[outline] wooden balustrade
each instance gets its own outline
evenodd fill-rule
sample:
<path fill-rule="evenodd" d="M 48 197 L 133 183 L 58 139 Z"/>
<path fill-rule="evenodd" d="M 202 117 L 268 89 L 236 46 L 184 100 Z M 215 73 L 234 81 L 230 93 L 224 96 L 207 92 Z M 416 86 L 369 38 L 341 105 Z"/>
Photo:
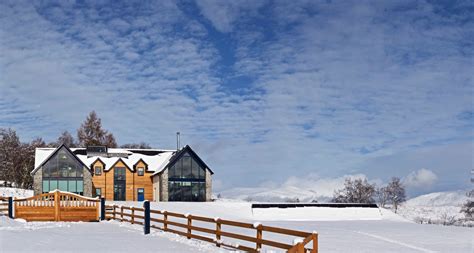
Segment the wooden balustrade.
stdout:
<path fill-rule="evenodd" d="M 151 209 L 149 214 L 155 214 L 155 216 L 150 218 L 151 223 L 150 227 L 156 229 L 174 233 L 186 237 L 205 241 L 215 243 L 218 247 L 222 246 L 234 248 L 250 252 L 260 252 L 263 246 L 267 246 L 286 250 L 292 253 L 300 253 L 308 251 L 314 253 L 318 253 L 318 235 L 316 232 L 310 233 L 302 231 L 288 229 L 263 225 L 259 223 L 254 224 L 223 219 L 216 218 L 216 219 L 200 216 Z M 106 211 L 106 219 L 111 219 L 129 222 L 133 224 L 145 224 L 145 208 L 119 206 L 115 205 L 105 205 Z M 265 232 L 288 236 L 292 236 L 300 239 L 295 245 L 284 243 L 263 238 Z M 233 227 L 249 229 L 255 231 L 255 236 L 251 236 L 222 230 L 223 224 L 227 227 Z M 246 242 L 255 244 L 254 248 L 242 245 L 225 242 L 222 237 L 231 238 Z M 198 226 L 193 221 L 205 222 L 206 223 L 215 224 L 215 229 Z M 200 235 L 192 232 L 199 232 L 209 234 L 213 236 L 212 238 L 207 236 Z M 184 220 L 183 223 L 169 219 L 172 218 Z M 181 231 L 168 226 L 184 229 L 186 231 Z M 311 245 L 311 248 L 306 248 L 307 245 Z M 130 210 L 130 212 L 124 212 L 124 210 Z M 131 219 L 122 218 L 125 216 Z M 156 217 L 156 215 L 161 215 L 161 217 Z M 119 213 L 120 218 L 116 217 Z M 162 225 L 158 227 L 157 223 Z"/>

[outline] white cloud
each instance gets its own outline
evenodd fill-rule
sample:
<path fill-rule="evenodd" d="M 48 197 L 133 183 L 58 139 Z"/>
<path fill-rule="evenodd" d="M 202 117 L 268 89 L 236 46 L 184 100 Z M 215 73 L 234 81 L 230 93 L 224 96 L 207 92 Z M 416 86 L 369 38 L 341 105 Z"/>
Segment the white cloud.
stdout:
<path fill-rule="evenodd" d="M 218 31 L 223 32 L 232 32 L 234 24 L 244 13 L 247 14 L 251 13 L 255 14 L 261 6 L 265 4 L 265 1 L 241 0 L 230 1 L 208 0 L 197 0 L 197 4 L 201 10 L 202 15 L 206 17 L 213 25 Z"/>
<path fill-rule="evenodd" d="M 340 177 L 332 177 L 324 178 L 314 174 L 310 174 L 304 177 L 297 177 L 293 176 L 289 178 L 283 183 L 279 184 L 272 181 L 265 182 L 256 187 L 224 189 L 219 191 L 224 198 L 228 198 L 258 201 L 282 201 L 298 199 L 303 202 L 308 202 L 314 200 L 325 202 L 330 200 L 333 197 L 334 191 L 344 187 L 344 183 L 347 178 L 353 179 L 368 179 L 364 174 L 345 175 Z M 371 180 L 370 183 L 378 182 L 381 180 Z"/>
<path fill-rule="evenodd" d="M 357 166 L 367 160 L 400 152 L 410 152 L 426 145 L 471 140 L 474 135 L 469 119 L 459 119 L 458 114 L 472 111 L 472 49 L 467 31 L 472 30 L 472 22 L 456 22 L 457 16 L 441 15 L 426 3 L 399 7 L 385 2 L 358 4 L 357 9 L 349 3 L 292 2 L 287 7 L 284 0 L 273 7 L 262 1 L 198 1 L 201 13 L 220 31 L 228 33 L 217 43 L 198 18 L 183 13 L 174 1 L 153 2 L 141 8 L 122 2 L 112 6 L 74 5 L 48 12 L 51 8 L 38 3 L 0 1 L 0 127 L 14 127 L 25 141 L 39 135 L 51 141 L 64 129 L 74 131 L 90 110 L 96 110 L 102 118 L 105 127 L 114 133 L 120 143 L 146 141 L 157 147 L 174 148 L 174 133 L 181 130 L 184 143 L 191 144 L 212 168 L 225 187 L 236 185 L 255 185 L 265 181 L 284 182 L 286 178 L 317 173 L 325 178 L 361 173 Z M 246 91 L 233 92 L 234 85 L 227 82 L 230 75 L 249 77 Z M 440 180 L 452 180 L 456 171 L 445 176 L 437 170 Z M 381 173 L 392 176 L 397 169 L 384 167 Z M 222 66 L 221 60 L 234 52 L 229 61 L 228 66 Z M 451 170 L 448 165 L 438 170 Z M 419 168 L 430 166 L 404 166 Z"/>
<path fill-rule="evenodd" d="M 425 189 L 433 187 L 436 182 L 438 179 L 437 175 L 432 171 L 427 169 L 422 168 L 422 169 L 415 171 L 411 172 L 404 180 L 404 184 L 408 187 L 417 188 L 423 188 Z"/>

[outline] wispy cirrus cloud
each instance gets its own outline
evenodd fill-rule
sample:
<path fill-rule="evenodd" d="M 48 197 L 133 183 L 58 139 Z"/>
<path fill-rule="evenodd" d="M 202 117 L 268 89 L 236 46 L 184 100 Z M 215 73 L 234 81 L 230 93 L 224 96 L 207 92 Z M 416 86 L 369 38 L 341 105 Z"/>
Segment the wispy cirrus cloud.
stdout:
<path fill-rule="evenodd" d="M 359 173 L 362 165 L 373 166 L 364 170 L 377 175 L 375 167 L 383 167 L 386 177 L 400 174 L 394 167 L 381 164 L 383 157 L 398 156 L 432 146 L 440 147 L 473 141 L 473 81 L 472 70 L 474 28 L 472 16 L 472 3 L 461 1 L 449 6 L 428 2 L 393 2 L 341 3 L 305 1 L 289 2 L 221 1 L 97 2 L 39 2 L 3 1 L 0 5 L 0 127 L 14 127 L 24 139 L 39 136 L 52 140 L 64 129 L 74 130 L 90 110 L 96 110 L 102 118 L 106 128 L 110 129 L 122 143 L 144 140 L 156 146 L 172 148 L 174 143 L 174 132 L 181 130 L 185 142 L 192 144 L 212 166 L 224 183 L 237 185 L 256 184 L 269 179 L 283 183 L 288 176 L 302 176 L 314 173 L 330 177 Z M 415 167 L 403 162 L 407 170 L 426 167 L 420 155 Z M 459 177 L 442 177 L 438 183 L 448 180 L 459 181 Z M 441 174 L 451 168 L 436 168 L 436 174 Z M 457 171 L 464 167 L 472 167 L 472 163 L 456 166 Z M 446 152 L 446 162 L 453 157 Z"/>

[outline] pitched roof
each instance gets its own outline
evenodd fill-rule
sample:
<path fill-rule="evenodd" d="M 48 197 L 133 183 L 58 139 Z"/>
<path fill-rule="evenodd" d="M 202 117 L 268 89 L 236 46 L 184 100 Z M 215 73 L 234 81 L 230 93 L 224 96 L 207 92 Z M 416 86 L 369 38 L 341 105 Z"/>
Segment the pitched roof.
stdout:
<path fill-rule="evenodd" d="M 162 169 L 162 170 L 158 171 L 156 171 L 153 175 L 160 173 L 164 168 L 171 166 L 185 153 L 188 152 L 196 159 L 198 163 L 205 168 L 206 168 L 212 173 L 210 174 L 214 174 L 214 173 L 207 165 L 195 152 L 189 145 L 186 145 L 186 146 L 174 153 L 169 159 L 169 160 Z"/>
<path fill-rule="evenodd" d="M 84 148 L 73 148 L 69 149 L 81 162 L 86 167 L 92 171 L 91 165 L 99 159 L 104 165 L 104 170 L 107 171 L 111 169 L 120 159 L 133 171 L 136 169 L 135 166 L 139 161 L 143 161 L 147 166 L 147 171 L 151 172 L 155 175 L 161 172 L 178 158 L 187 150 L 201 163 L 213 173 L 209 168 L 188 145 L 177 151 L 175 150 L 151 149 L 132 149 L 108 148 L 107 153 L 103 155 L 95 154 L 91 156 L 88 156 Z M 36 148 L 35 155 L 35 168 L 32 172 L 32 174 L 50 158 L 55 151 L 59 149 L 59 148 Z"/>
<path fill-rule="evenodd" d="M 36 148 L 35 153 L 35 168 L 29 173 L 32 175 L 47 161 L 53 156 L 63 147 L 78 161 L 84 166 L 89 167 L 83 163 L 85 162 L 83 161 L 76 156 L 71 149 L 69 149 L 66 145 L 62 144 L 61 145 L 54 149 L 55 148 L 48 148 L 48 152 L 37 152 L 39 148 Z M 41 160 L 37 159 L 37 157 L 41 158 Z"/>

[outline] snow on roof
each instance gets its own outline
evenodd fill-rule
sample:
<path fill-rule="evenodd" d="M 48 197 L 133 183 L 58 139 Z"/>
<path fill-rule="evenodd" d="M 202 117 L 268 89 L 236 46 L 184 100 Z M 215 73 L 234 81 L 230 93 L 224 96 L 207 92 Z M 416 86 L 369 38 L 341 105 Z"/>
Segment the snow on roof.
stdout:
<path fill-rule="evenodd" d="M 164 169 L 175 152 L 175 150 L 146 149 L 145 149 L 130 149 L 108 148 L 108 154 L 126 154 L 122 156 L 111 156 L 95 154 L 92 156 L 77 154 L 76 155 L 86 166 L 91 167 L 89 166 L 99 158 L 105 165 L 105 171 L 110 170 L 115 163 L 120 159 L 131 169 L 133 170 L 136 163 L 141 159 L 148 165 L 148 171 L 156 172 L 152 175 L 154 175 L 160 172 Z M 43 163 L 56 149 L 54 148 L 36 148 L 35 155 L 35 169 Z M 157 152 L 157 154 L 151 155 L 137 153 L 140 151 L 146 151 Z M 71 151 L 75 151 L 82 148 L 71 148 Z"/>

